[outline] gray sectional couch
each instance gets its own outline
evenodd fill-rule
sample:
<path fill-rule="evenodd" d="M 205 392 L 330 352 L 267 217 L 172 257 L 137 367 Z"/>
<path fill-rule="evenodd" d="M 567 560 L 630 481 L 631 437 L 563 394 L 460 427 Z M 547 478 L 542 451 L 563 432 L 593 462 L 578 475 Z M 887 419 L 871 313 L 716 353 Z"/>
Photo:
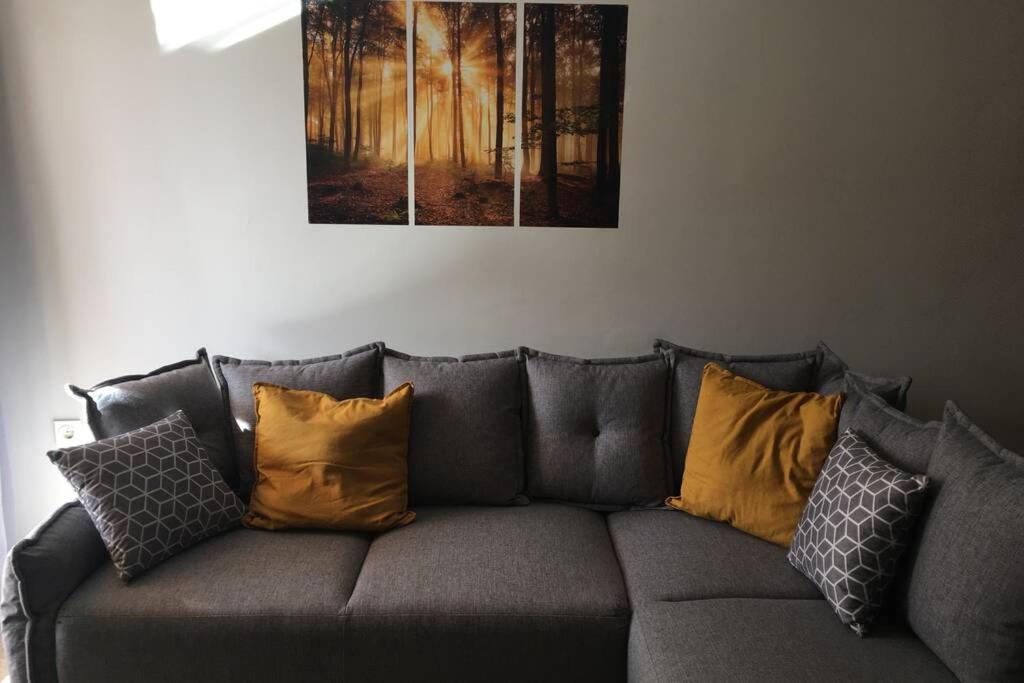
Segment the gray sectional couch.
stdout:
<path fill-rule="evenodd" d="M 240 528 L 203 541 L 128 583 L 119 580 L 97 533 L 82 506 L 69 503 L 13 549 L 7 559 L 3 605 L 3 635 L 13 683 L 140 681 L 559 681 L 662 683 L 677 681 L 957 680 L 948 668 L 906 625 L 904 601 L 897 595 L 880 628 L 863 640 L 841 625 L 817 589 L 786 561 L 786 550 L 720 524 L 659 506 L 678 485 L 677 450 L 688 399 L 679 351 L 664 345 L 648 357 L 588 362 L 525 350 L 459 359 L 411 357 L 373 345 L 356 351 L 373 357 L 354 369 L 351 354 L 284 365 L 294 373 L 274 376 L 281 384 L 331 386 L 324 374 L 371 373 L 374 393 L 408 378 L 418 382 L 410 454 L 410 496 L 418 516 L 413 524 L 378 535 L 323 531 L 263 531 Z M 917 423 L 864 390 L 847 401 L 843 424 L 861 429 L 882 453 L 906 466 L 924 469 L 936 436 L 936 425 Z M 772 370 L 794 370 L 786 388 L 810 390 L 848 386 L 841 363 L 829 365 L 827 348 L 799 356 L 740 360 L 752 377 L 771 383 Z M 219 357 L 213 361 L 228 411 L 261 367 Z M 445 496 L 446 479 L 461 496 Z M 349 376 L 339 383 L 367 387 Z M 242 381 L 230 373 L 246 367 Z"/>

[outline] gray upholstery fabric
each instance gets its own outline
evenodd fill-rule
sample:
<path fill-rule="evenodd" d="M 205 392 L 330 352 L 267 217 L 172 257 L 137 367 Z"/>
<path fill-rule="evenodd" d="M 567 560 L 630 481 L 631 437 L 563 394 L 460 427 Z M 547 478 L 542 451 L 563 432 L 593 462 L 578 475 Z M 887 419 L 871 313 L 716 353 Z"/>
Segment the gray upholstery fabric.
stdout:
<path fill-rule="evenodd" d="M 243 503 L 229 487 L 206 456 L 185 414 L 178 412 L 143 428 L 95 442 L 48 452 L 48 456 L 70 483 L 99 531 L 121 578 L 127 581 L 195 543 L 239 524 L 245 511 Z"/>
<path fill-rule="evenodd" d="M 865 635 L 882 608 L 923 505 L 928 481 L 924 475 L 907 473 L 879 457 L 854 431 L 847 429 L 838 440 L 824 464 L 803 512 L 788 553 L 789 562 L 818 586 L 842 622 L 859 635 Z"/>
<path fill-rule="evenodd" d="M 56 652 L 53 626 L 57 610 L 68 595 L 100 565 L 109 563 L 107 551 L 89 516 L 78 502 L 63 505 L 50 518 L 13 547 L 6 559 L 1 613 L 4 645 L 7 653 L 7 666 L 12 683 L 54 683 L 58 680 L 55 665 Z"/>
<path fill-rule="evenodd" d="M 312 390 L 328 394 L 339 400 L 359 397 L 380 398 L 382 394 L 381 360 L 383 344 L 378 342 L 351 350 L 343 354 L 304 360 L 274 361 L 242 360 L 221 356 L 213 357 L 213 366 L 222 390 L 224 404 L 231 419 L 238 465 L 240 495 L 248 501 L 254 483 L 253 454 L 255 416 L 252 386 L 255 382 L 271 383 L 291 389 Z"/>
<path fill-rule="evenodd" d="M 847 374 L 851 375 L 868 391 L 879 396 L 887 403 L 899 411 L 905 411 L 907 402 L 907 396 L 912 383 L 912 377 L 906 376 L 893 378 L 877 377 L 851 371 L 848 365 L 823 342 L 819 342 L 818 349 L 820 356 L 815 391 L 824 394 L 832 394 L 846 391 Z"/>
<path fill-rule="evenodd" d="M 731 371 L 772 389 L 788 391 L 812 391 L 823 394 L 833 394 L 846 391 L 847 376 L 853 377 L 867 391 L 880 395 L 899 410 L 904 410 L 911 381 L 910 377 L 888 378 L 867 376 L 849 371 L 847 364 L 822 341 L 812 350 L 788 354 L 739 356 L 695 350 L 659 339 L 655 343 L 655 350 L 664 353 L 672 363 L 673 380 L 670 433 L 670 456 L 674 477 L 673 488 L 676 492 L 681 484 L 682 474 L 700 388 L 703 368 L 708 362 L 716 362 Z"/>
<path fill-rule="evenodd" d="M 356 681 L 621 681 L 625 675 L 629 607 L 617 561 L 601 514 L 578 507 L 538 503 L 525 507 L 451 508 L 419 508 L 417 522 L 374 538 L 351 599 L 346 634 L 346 674 Z"/>
<path fill-rule="evenodd" d="M 915 474 L 925 474 L 941 428 L 941 422 L 922 422 L 911 417 L 889 405 L 879 396 L 870 391 L 857 376 L 847 372 L 844 383 L 846 395 L 839 420 L 839 433 L 851 429 L 884 459 L 902 469 Z"/>
<path fill-rule="evenodd" d="M 353 533 L 305 531 L 269 532 L 241 528 L 206 541 L 169 560 L 125 586 L 108 564 L 95 573 L 66 601 L 59 613 L 56 628 L 61 683 L 129 681 L 315 681 L 343 679 L 343 613 L 369 544 L 369 536 Z"/>
<path fill-rule="evenodd" d="M 145 375 L 131 375 L 108 380 L 86 390 L 69 384 L 68 391 L 85 402 L 88 424 L 97 440 L 111 437 L 146 426 L 179 410 L 184 411 L 194 428 L 206 453 L 230 486 L 236 487 L 238 483 L 237 466 L 221 393 L 211 368 L 206 349 L 200 348 L 195 358 L 159 368 Z"/>
<path fill-rule="evenodd" d="M 859 377 L 847 372 L 844 379 L 846 395 L 839 419 L 839 433 L 851 429 L 881 458 L 910 473 L 919 474 L 926 473 L 943 424 L 937 421 L 921 422 L 896 409 L 866 388 Z M 896 577 L 884 609 L 891 609 L 906 618 L 906 600 L 909 573 L 907 569 L 916 551 L 922 525 L 918 523 L 911 534 L 908 547 L 896 572 Z M 925 493 L 925 506 L 935 491 L 930 488 Z"/>
<path fill-rule="evenodd" d="M 821 595 L 817 588 L 788 563 L 785 549 L 737 530 L 726 524 L 700 518 L 675 510 L 637 510 L 610 514 L 607 519 L 609 531 L 622 567 L 631 602 L 634 606 L 651 600 L 680 600 L 731 597 L 797 598 L 820 599 Z"/>
<path fill-rule="evenodd" d="M 789 391 L 809 391 L 813 389 L 819 352 L 815 350 L 790 354 L 755 356 L 739 356 L 695 350 L 658 339 L 655 343 L 655 349 L 665 354 L 672 366 L 672 391 L 669 451 L 673 475 L 672 492 L 677 493 L 680 487 L 685 458 L 691 432 L 701 385 L 703 369 L 708 362 L 715 362 L 735 373 L 773 389 Z"/>
<path fill-rule="evenodd" d="M 668 401 L 671 381 L 667 361 L 659 354 L 627 359 L 581 360 L 523 349 L 527 394 L 524 406 L 527 492 L 528 496 L 607 508 L 661 505 L 670 492 L 666 446 Z"/>
<path fill-rule="evenodd" d="M 387 349 L 383 361 L 384 391 L 388 392 L 409 380 L 415 387 L 408 459 L 410 506 L 452 503 L 494 505 L 525 504 L 521 419 L 522 398 L 520 369 L 515 352 L 470 356 L 461 359 L 414 357 Z"/>
<path fill-rule="evenodd" d="M 869 638 L 860 639 L 842 625 L 823 600 L 714 599 L 693 601 L 649 603 L 636 608 L 630 640 L 629 665 L 631 683 L 672 683 L 690 681 L 733 683 L 777 681 L 781 683 L 835 681 L 854 682 L 957 681 L 951 672 L 905 626 L 895 622 L 881 622 Z"/>
<path fill-rule="evenodd" d="M 907 599 L 908 621 L 921 639 L 963 680 L 994 681 L 1024 680 L 1024 563 L 1020 562 L 1024 543 L 1024 458 L 1001 447 L 950 402 L 946 407 L 942 431 L 927 472 L 936 489 L 930 511 L 926 514 L 917 551 L 912 560 Z"/>

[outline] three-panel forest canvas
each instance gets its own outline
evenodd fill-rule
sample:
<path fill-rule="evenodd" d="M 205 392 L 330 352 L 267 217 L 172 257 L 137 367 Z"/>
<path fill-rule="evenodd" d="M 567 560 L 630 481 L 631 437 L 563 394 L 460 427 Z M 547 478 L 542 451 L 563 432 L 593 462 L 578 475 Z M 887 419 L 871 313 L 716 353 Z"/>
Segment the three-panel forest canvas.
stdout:
<path fill-rule="evenodd" d="M 310 223 L 485 226 L 618 227 L 624 95 L 627 10 L 625 5 L 381 0 L 304 0 L 302 24 L 309 217 Z"/>

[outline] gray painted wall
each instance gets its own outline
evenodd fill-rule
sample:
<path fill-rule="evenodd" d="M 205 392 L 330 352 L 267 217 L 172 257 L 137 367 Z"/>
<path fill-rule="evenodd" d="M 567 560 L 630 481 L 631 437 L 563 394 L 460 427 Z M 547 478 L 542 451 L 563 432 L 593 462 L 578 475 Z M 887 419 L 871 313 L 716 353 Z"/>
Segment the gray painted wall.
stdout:
<path fill-rule="evenodd" d="M 77 414 L 78 406 L 60 392 L 62 382 L 88 383 L 190 356 L 202 344 L 217 352 L 265 359 L 331 353 L 379 338 L 407 352 L 460 354 L 525 344 L 560 353 L 603 355 L 643 353 L 655 336 L 731 353 L 803 350 L 822 338 L 864 372 L 914 374 L 911 412 L 934 418 L 950 396 L 1011 447 L 1023 448 L 1020 348 L 1024 337 L 1024 4 L 1017 0 L 977 2 L 942 0 L 633 0 L 630 13 L 622 217 L 619 231 L 307 226 L 305 206 L 300 39 L 297 19 L 223 52 L 159 54 L 146 1 L 15 1 L 0 5 L 0 43 L 6 80 L 3 159 L 3 416 L 8 466 L 2 473 L 10 534 L 19 537 L 69 493 L 45 457 L 52 418 Z"/>

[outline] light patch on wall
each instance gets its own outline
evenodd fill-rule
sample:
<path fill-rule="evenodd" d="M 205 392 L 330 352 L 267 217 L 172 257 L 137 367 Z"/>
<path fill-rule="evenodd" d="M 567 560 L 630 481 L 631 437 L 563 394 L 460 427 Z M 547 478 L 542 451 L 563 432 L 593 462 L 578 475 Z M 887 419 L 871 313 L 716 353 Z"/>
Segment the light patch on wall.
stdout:
<path fill-rule="evenodd" d="M 189 46 L 193 46 L 212 51 L 221 50 L 250 38 L 274 27 L 300 14 L 301 4 L 298 0 L 150 0 L 156 35 L 162 51 L 170 52 Z"/>

